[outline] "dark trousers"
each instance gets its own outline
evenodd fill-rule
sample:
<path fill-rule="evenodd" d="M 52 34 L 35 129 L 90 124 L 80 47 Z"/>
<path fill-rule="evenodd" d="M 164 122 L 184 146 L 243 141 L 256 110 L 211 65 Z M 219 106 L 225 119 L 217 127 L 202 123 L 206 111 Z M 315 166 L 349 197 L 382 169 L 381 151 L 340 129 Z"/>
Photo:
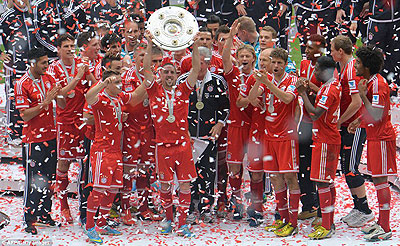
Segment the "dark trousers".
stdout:
<path fill-rule="evenodd" d="M 15 94 L 14 89 L 16 82 L 23 74 L 17 74 L 10 70 L 5 68 L 5 74 L 6 72 L 5 81 L 6 104 L 7 124 L 7 132 L 9 140 L 20 139 L 22 135 L 23 121 L 18 110 L 15 107 Z"/>
<path fill-rule="evenodd" d="M 400 49 L 400 41 L 394 38 L 399 36 L 400 21 L 387 23 L 381 23 L 370 20 L 368 24 L 367 34 L 368 44 L 373 45 L 379 47 L 384 52 L 385 58 L 384 66 L 381 73 L 389 82 L 394 82 L 400 85 L 400 58 L 398 50 Z"/>
<path fill-rule="evenodd" d="M 358 169 L 363 149 L 364 144 L 366 140 L 366 132 L 364 128 L 358 128 L 355 132 L 355 134 L 350 134 L 347 130 L 347 126 L 342 126 L 340 131 L 341 137 L 341 147 L 340 156 L 341 170 L 345 176 L 349 188 L 356 188 L 364 184 L 364 180 L 360 173 Z"/>
<path fill-rule="evenodd" d="M 191 212 L 193 212 L 195 208 L 194 200 L 199 200 L 198 208 L 201 213 L 210 212 L 211 207 L 214 203 L 214 192 L 216 174 L 217 146 L 215 142 L 210 142 L 204 152 L 200 155 L 199 159 L 195 164 L 198 176 L 197 179 L 192 182 L 191 195 L 191 204 L 189 210 Z"/>
<path fill-rule="evenodd" d="M 52 201 L 51 199 L 52 193 L 51 185 L 55 180 L 56 168 L 57 164 L 56 139 L 44 142 L 25 144 L 24 147 L 25 155 L 27 158 L 26 163 L 24 201 L 24 222 L 34 222 L 39 217 L 45 218 L 51 214 Z"/>
<path fill-rule="evenodd" d="M 338 33 L 337 24 L 335 23 L 336 17 L 336 11 L 333 7 L 326 10 L 312 12 L 304 9 L 299 6 L 296 13 L 296 23 L 298 29 L 301 48 L 301 52 L 304 56 L 306 47 L 305 45 L 308 38 L 311 34 L 316 34 L 319 26 L 321 30 L 321 35 L 324 36 L 327 43 L 327 50 L 330 50 L 330 42 Z"/>
<path fill-rule="evenodd" d="M 303 121 L 300 123 L 299 134 L 299 155 L 300 157 L 298 177 L 301 194 L 301 202 L 303 206 L 302 209 L 304 211 L 308 211 L 315 207 L 319 207 L 319 201 L 318 194 L 316 188 L 315 182 L 310 180 L 311 165 L 312 155 L 312 148 L 311 146 L 313 142 L 312 139 L 312 123 L 308 123 Z"/>
<path fill-rule="evenodd" d="M 82 220 L 86 218 L 87 202 L 87 200 L 92 190 L 92 186 L 88 184 L 92 183 L 92 173 L 90 159 L 90 152 L 92 141 L 85 136 L 84 141 L 84 146 L 86 155 L 84 159 L 80 162 L 79 184 L 78 188 L 79 196 L 79 201 L 80 219 Z"/>

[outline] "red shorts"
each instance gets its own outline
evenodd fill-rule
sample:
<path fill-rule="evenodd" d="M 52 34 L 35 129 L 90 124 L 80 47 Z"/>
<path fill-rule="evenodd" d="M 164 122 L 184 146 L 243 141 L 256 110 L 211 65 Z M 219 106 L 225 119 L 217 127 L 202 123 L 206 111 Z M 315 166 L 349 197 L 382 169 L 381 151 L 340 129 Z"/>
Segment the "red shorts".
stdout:
<path fill-rule="evenodd" d="M 156 145 L 156 164 L 157 172 L 160 182 L 172 182 L 174 178 L 174 174 L 176 174 L 178 181 L 183 182 L 187 181 L 188 182 L 194 180 L 197 176 L 195 165 L 192 154 L 192 150 L 190 142 L 185 142 L 182 144 L 168 144 Z"/>
<path fill-rule="evenodd" d="M 58 159 L 62 160 L 66 160 L 83 159 L 85 156 L 83 145 L 84 135 L 84 129 L 86 128 L 78 129 L 79 125 L 73 124 L 63 124 L 57 122 L 57 149 Z"/>
<path fill-rule="evenodd" d="M 125 166 L 132 167 L 136 167 L 137 164 L 144 164 L 149 165 L 155 163 L 154 159 L 155 145 L 154 138 L 155 140 L 155 135 L 154 128 L 152 127 L 141 132 L 134 131 L 132 128 L 125 128 L 123 135 L 123 162 Z"/>
<path fill-rule="evenodd" d="M 396 141 L 373 141 L 367 140 L 367 173 L 373 177 L 377 177 L 393 175 L 397 175 L 396 156 Z"/>
<path fill-rule="evenodd" d="M 279 173 L 298 172 L 299 155 L 298 144 L 297 140 L 289 140 L 285 141 L 264 141 L 263 167 L 265 172 L 272 173 Z"/>
<path fill-rule="evenodd" d="M 314 146 L 312 150 L 312 155 L 311 168 L 310 179 L 314 181 L 320 182 L 331 183 L 334 181 L 338 164 L 340 152 L 340 145 L 338 145 L 323 143 L 314 142 L 313 144 Z"/>
<path fill-rule="evenodd" d="M 105 151 L 94 151 L 91 154 L 90 159 L 92 167 L 93 183 L 93 188 L 101 188 L 108 189 L 112 188 L 114 189 L 119 188 L 123 188 L 123 173 L 122 154 L 118 152 L 112 153 L 108 153 Z"/>
<path fill-rule="evenodd" d="M 251 128 L 250 133 L 251 135 L 249 139 L 248 150 L 248 158 L 249 164 L 247 168 L 249 171 L 254 172 L 264 172 L 263 163 L 263 144 L 262 137 L 264 133 L 262 132 L 257 131 L 257 132 L 253 134 L 252 131 L 253 131 Z"/>
<path fill-rule="evenodd" d="M 243 127 L 239 127 L 229 126 L 228 129 L 228 136 L 227 157 L 227 163 L 230 164 L 242 164 L 244 156 L 247 151 L 247 147 L 249 136 L 249 128 Z"/>

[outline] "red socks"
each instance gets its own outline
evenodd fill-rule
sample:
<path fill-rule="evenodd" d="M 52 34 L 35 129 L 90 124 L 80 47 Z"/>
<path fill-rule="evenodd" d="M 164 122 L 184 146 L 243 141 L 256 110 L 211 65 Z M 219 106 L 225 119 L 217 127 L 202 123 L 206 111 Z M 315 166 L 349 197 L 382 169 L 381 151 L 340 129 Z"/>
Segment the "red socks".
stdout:
<path fill-rule="evenodd" d="M 106 191 L 106 193 L 103 197 L 100 202 L 99 213 L 100 218 L 97 222 L 97 225 L 100 227 L 104 226 L 108 223 L 107 222 L 106 220 L 109 215 L 109 212 L 111 208 L 115 197 L 117 193 L 115 192 Z"/>
<path fill-rule="evenodd" d="M 139 174 L 139 175 L 136 180 L 136 185 L 138 193 L 139 207 L 139 211 L 142 212 L 146 211 L 148 208 L 149 187 L 149 181 L 146 175 L 144 174 Z"/>
<path fill-rule="evenodd" d="M 87 205 L 87 210 L 86 225 L 86 229 L 89 229 L 94 227 L 95 225 L 94 221 L 97 210 L 100 205 L 100 202 L 103 198 L 104 194 L 95 189 L 93 189 L 88 198 Z"/>
<path fill-rule="evenodd" d="M 331 214 L 334 207 L 332 207 L 332 198 L 331 191 L 330 187 L 326 187 L 322 188 L 318 188 L 319 197 L 322 216 L 322 225 L 325 229 L 330 230 L 332 225 L 333 221 L 331 221 Z"/>
<path fill-rule="evenodd" d="M 333 183 L 332 182 L 329 186 L 331 194 L 331 204 L 332 208 L 333 208 L 331 213 L 330 214 L 330 218 L 331 226 L 334 222 L 334 215 L 335 211 L 334 210 L 335 206 L 336 194 L 335 184 Z"/>
<path fill-rule="evenodd" d="M 178 224 L 178 228 L 182 227 L 181 226 L 186 224 L 186 220 L 190 205 L 191 201 L 191 190 L 180 190 L 179 195 L 179 204 L 178 211 L 179 215 L 178 220 L 179 220 Z"/>
<path fill-rule="evenodd" d="M 60 198 L 61 211 L 63 211 L 65 209 L 69 209 L 68 203 L 67 200 L 67 188 L 69 184 L 68 177 L 68 170 L 67 172 L 63 172 L 58 169 L 56 171 L 56 175 L 57 193 L 59 200 Z"/>
<path fill-rule="evenodd" d="M 229 184 L 231 185 L 232 191 L 232 196 L 234 196 L 235 197 L 237 201 L 241 201 L 242 195 L 241 189 L 243 172 L 243 167 L 240 172 L 238 174 L 234 175 L 230 175 L 229 178 Z"/>
<path fill-rule="evenodd" d="M 251 207 L 258 212 L 262 213 L 263 212 L 262 208 L 263 196 L 263 180 L 260 181 L 256 183 L 255 182 L 251 180 L 250 184 L 251 192 Z"/>
<path fill-rule="evenodd" d="M 389 185 L 386 181 L 386 183 L 377 184 L 375 185 L 377 193 L 377 196 L 379 204 L 379 215 L 378 224 L 383 228 L 385 232 L 389 232 L 390 230 L 390 208 L 391 194 L 389 186 Z"/>
<path fill-rule="evenodd" d="M 277 202 L 277 207 L 280 215 L 283 221 L 287 223 L 287 222 L 291 221 L 289 219 L 289 215 L 287 197 L 287 190 L 285 186 L 284 188 L 280 190 L 276 190 L 275 193 L 276 198 Z"/>
<path fill-rule="evenodd" d="M 166 216 L 167 222 L 168 220 L 173 221 L 173 217 L 172 202 L 172 193 L 171 188 L 168 190 L 162 190 L 161 188 L 161 195 L 160 195 L 162 203 L 163 208 L 166 210 Z"/>
<path fill-rule="evenodd" d="M 299 205 L 300 195 L 301 194 L 300 190 L 289 190 L 289 220 L 293 227 L 297 227 L 298 209 Z"/>

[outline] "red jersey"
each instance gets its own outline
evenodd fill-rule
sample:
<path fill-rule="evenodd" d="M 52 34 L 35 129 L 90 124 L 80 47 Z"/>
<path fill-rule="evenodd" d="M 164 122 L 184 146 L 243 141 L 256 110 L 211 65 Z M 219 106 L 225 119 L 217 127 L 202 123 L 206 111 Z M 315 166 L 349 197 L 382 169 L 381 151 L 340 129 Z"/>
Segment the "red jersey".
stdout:
<path fill-rule="evenodd" d="M 367 140 L 378 141 L 384 140 L 385 141 L 389 141 L 396 140 L 396 136 L 391 122 L 390 107 L 390 89 L 388 85 L 386 80 L 379 74 L 375 74 L 369 79 L 367 89 L 367 98 L 371 103 L 373 107 L 384 109 L 381 121 L 375 122 L 373 118 L 363 105 L 362 110 L 362 120 L 364 124 L 366 130 L 367 136 Z"/>
<path fill-rule="evenodd" d="M 259 99 L 262 105 L 262 107 L 252 107 L 253 111 L 252 110 L 251 121 L 251 129 L 255 129 L 259 132 L 263 132 L 264 131 L 265 119 L 265 109 L 266 111 L 265 104 L 265 93 L 264 93 L 257 99 Z M 243 97 L 247 97 L 249 94 L 256 81 L 255 79 L 250 79 L 252 80 L 247 80 L 247 84 L 241 88 L 240 93 Z M 272 76 L 268 73 L 268 79 L 272 80 Z M 248 105 L 251 106 L 253 105 Z"/>
<path fill-rule="evenodd" d="M 317 81 L 317 80 L 314 74 L 315 68 L 314 64 L 313 66 L 311 60 L 302 60 L 300 66 L 300 77 L 302 77 L 307 79 L 312 83 L 319 87 L 321 87 L 321 82 Z M 309 115 L 303 104 L 302 108 L 303 114 L 303 121 L 308 123 L 312 123 L 312 121 Z"/>
<path fill-rule="evenodd" d="M 93 74 L 96 80 L 98 81 L 102 79 L 102 68 L 101 61 L 95 66 Z"/>
<path fill-rule="evenodd" d="M 227 81 L 229 93 L 230 106 L 229 119 L 228 123 L 233 126 L 240 127 L 250 127 L 252 121 L 251 117 L 253 109 L 252 105 L 250 105 L 244 109 L 236 107 L 236 102 L 240 92 L 242 86 L 243 88 L 247 84 L 255 84 L 255 79 L 252 74 L 248 75 L 241 73 L 238 67 L 233 66 L 231 71 L 225 74 L 224 75 L 226 81 Z M 252 80 L 250 81 L 247 80 Z"/>
<path fill-rule="evenodd" d="M 55 81 L 50 75 L 46 74 L 41 76 L 41 81 L 37 80 L 33 81 L 29 75 L 29 69 L 17 82 L 15 87 L 16 109 L 20 110 L 34 107 L 44 100 L 46 93 L 55 86 Z M 24 143 L 36 143 L 51 140 L 56 138 L 56 130 L 54 122 L 53 105 L 51 102 L 46 108 L 42 109 L 39 114 L 27 122 L 24 122 L 22 139 Z"/>
<path fill-rule="evenodd" d="M 356 76 L 355 67 L 354 68 L 355 59 L 351 58 L 344 67 L 340 75 L 340 84 L 342 88 L 342 94 L 340 106 L 340 111 L 342 115 L 346 110 L 352 101 L 351 96 L 352 95 L 359 92 L 358 89 L 358 84 L 360 80 L 360 77 Z M 361 111 L 357 111 L 351 118 L 342 124 L 342 126 L 347 126 L 352 122 L 359 117 Z"/>
<path fill-rule="evenodd" d="M 95 134 L 95 126 L 93 125 L 86 124 L 85 127 L 85 135 L 88 139 L 93 140 L 94 140 Z M 93 112 L 91 106 L 86 102 L 85 102 L 83 110 L 84 113 L 87 113 L 93 115 Z"/>
<path fill-rule="evenodd" d="M 315 101 L 315 105 L 322 108 L 327 111 L 317 120 L 313 122 L 313 141 L 316 142 L 323 143 L 336 144 L 340 145 L 341 141 L 341 137 L 337 128 L 337 123 L 339 116 L 340 106 L 341 88 L 339 83 L 336 79 L 332 79 L 321 86 L 321 87 L 317 94 Z"/>
<path fill-rule="evenodd" d="M 151 111 L 151 115 L 155 127 L 156 137 L 156 142 L 165 144 L 168 143 L 178 144 L 190 140 L 188 128 L 188 121 L 187 119 L 189 107 L 189 97 L 193 89 L 189 84 L 187 80 L 177 86 L 173 95 L 171 92 L 164 90 L 163 86 L 154 80 L 147 89 L 147 91 L 149 98 Z M 167 121 L 169 114 L 167 99 L 172 100 L 173 104 L 173 113 L 175 120 L 171 122 Z M 166 95 L 168 92 L 168 98 Z"/>
<path fill-rule="evenodd" d="M 82 78 L 77 84 L 75 88 L 68 95 L 66 99 L 66 107 L 63 109 L 57 106 L 57 121 L 64 124 L 68 124 L 77 123 L 81 122 L 83 108 L 85 101 L 85 94 L 89 88 L 89 84 L 86 78 L 86 73 Z M 69 75 L 70 81 L 77 75 L 79 66 L 81 65 L 80 59 L 74 57 L 75 66 L 63 66 L 62 60 L 56 60 L 50 65 L 47 72 L 55 78 L 56 83 L 60 83 L 62 87 L 67 86 L 68 82 L 67 76 Z M 64 67 L 68 73 L 68 75 L 65 74 Z"/>
<path fill-rule="evenodd" d="M 122 106 L 130 102 L 131 94 L 125 93 L 123 92 L 118 95 L 118 97 L 113 97 L 107 94 L 105 90 L 99 93 L 97 101 L 91 105 L 95 121 L 95 136 L 92 148 L 93 151 L 100 151 L 107 150 L 108 153 L 115 152 L 122 152 L 121 144 L 122 132 Z M 121 128 L 119 129 L 119 124 Z"/>
<path fill-rule="evenodd" d="M 125 124 L 129 124 L 129 127 L 133 128 L 137 132 L 143 131 L 143 130 L 152 126 L 153 124 L 151 118 L 151 113 L 149 105 L 149 100 L 145 99 L 142 103 L 137 104 L 136 106 L 126 105 L 124 106 L 123 111 L 128 113 L 128 118 Z M 140 86 L 145 78 L 137 71 L 136 67 L 131 67 L 123 76 L 122 82 L 123 84 L 123 91 L 129 93 L 133 92 L 136 88 Z"/>
<path fill-rule="evenodd" d="M 212 52 L 212 55 L 209 67 L 208 67 L 210 72 L 217 74 L 223 74 L 223 65 L 222 56 L 215 52 Z M 181 74 L 183 74 L 187 72 L 189 72 L 192 67 L 192 59 L 191 54 L 190 56 L 186 56 L 182 58 L 181 63 Z"/>
<path fill-rule="evenodd" d="M 279 99 L 278 97 L 271 93 L 267 87 L 263 83 L 261 88 L 263 89 L 266 95 L 266 107 L 265 136 L 265 140 L 274 141 L 284 141 L 296 139 L 298 138 L 297 133 L 297 124 L 295 121 L 295 112 L 296 106 L 298 102 L 297 93 L 296 87 L 297 77 L 289 74 L 285 72 L 280 82 L 276 80 L 273 75 L 272 81 L 279 89 L 285 92 L 292 94 L 295 98 L 288 104 L 286 104 Z"/>

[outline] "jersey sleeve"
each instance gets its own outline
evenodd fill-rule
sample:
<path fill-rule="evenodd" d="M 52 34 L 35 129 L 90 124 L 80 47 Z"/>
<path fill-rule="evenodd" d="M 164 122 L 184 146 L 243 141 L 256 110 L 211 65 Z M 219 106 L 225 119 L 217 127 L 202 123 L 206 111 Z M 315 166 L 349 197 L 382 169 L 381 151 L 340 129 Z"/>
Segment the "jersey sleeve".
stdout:
<path fill-rule="evenodd" d="M 350 91 L 350 95 L 354 94 L 359 93 L 358 88 L 358 82 L 360 81 L 360 77 L 356 76 L 356 74 L 354 66 L 353 67 L 353 68 L 348 70 L 347 73 L 347 77 Z"/>
<path fill-rule="evenodd" d="M 285 92 L 292 94 L 295 97 L 297 97 L 298 93 L 296 87 L 297 78 L 298 77 L 292 76 L 290 84 L 288 85 Z"/>
<path fill-rule="evenodd" d="M 121 92 L 120 95 L 119 95 L 123 104 L 128 104 L 129 102 L 132 98 L 132 93 L 129 93 Z"/>
<path fill-rule="evenodd" d="M 187 79 L 186 79 L 181 83 L 179 84 L 177 88 L 183 93 L 183 97 L 185 97 L 189 98 L 189 97 L 192 92 L 194 88 L 190 86 L 190 85 Z"/>
<path fill-rule="evenodd" d="M 16 98 L 15 102 L 16 104 L 16 109 L 26 109 L 30 107 L 29 101 L 28 92 L 23 86 L 23 82 L 19 81 L 16 84 L 15 96 Z"/>
<path fill-rule="evenodd" d="M 335 102 L 335 98 L 333 94 L 333 90 L 331 89 L 329 89 L 328 93 L 323 93 L 322 95 L 316 103 L 317 106 L 322 108 L 326 110 L 328 110 L 331 105 Z"/>
<path fill-rule="evenodd" d="M 191 60 L 190 58 L 192 57 L 186 57 L 182 58 L 180 70 L 181 74 L 184 74 L 190 71 L 191 67 Z"/>
<path fill-rule="evenodd" d="M 387 91 L 385 87 L 384 89 L 383 86 L 378 84 L 378 88 L 377 90 L 373 90 L 371 94 L 372 94 L 371 106 L 373 107 L 380 108 L 384 108 L 386 100 L 387 100 L 387 96 L 388 96 L 386 92 Z"/>

